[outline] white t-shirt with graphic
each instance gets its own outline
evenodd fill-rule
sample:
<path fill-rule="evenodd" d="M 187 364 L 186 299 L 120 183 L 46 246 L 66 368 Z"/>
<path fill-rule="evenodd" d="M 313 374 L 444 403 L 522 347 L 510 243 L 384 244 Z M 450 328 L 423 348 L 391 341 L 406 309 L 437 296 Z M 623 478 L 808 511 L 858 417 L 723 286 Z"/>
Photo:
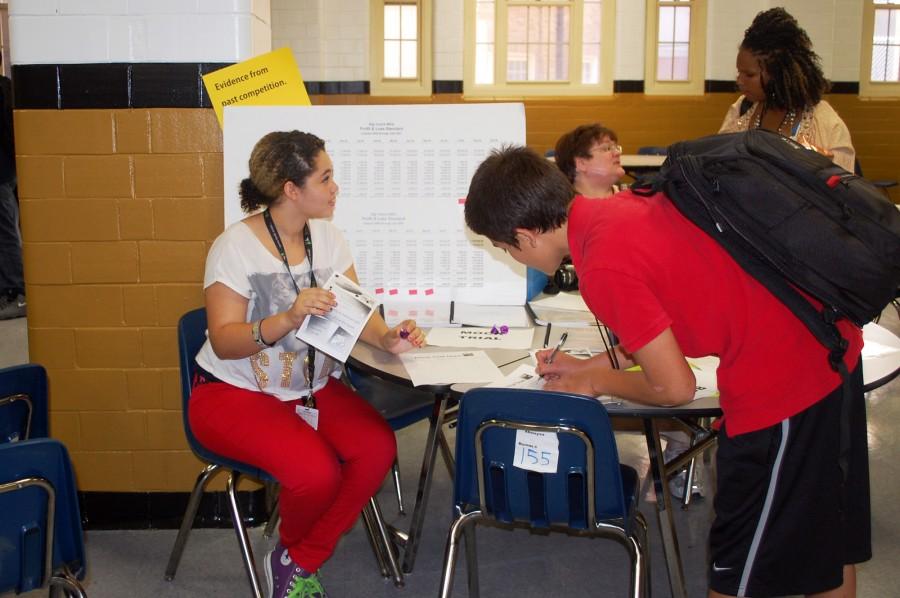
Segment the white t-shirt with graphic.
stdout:
<path fill-rule="evenodd" d="M 204 281 L 204 289 L 219 281 L 248 300 L 246 321 L 251 322 L 288 310 L 296 299 L 297 294 L 281 259 L 271 254 L 246 224 L 242 221 L 231 225 L 215 240 L 207 257 Z M 305 360 L 308 346 L 296 338 L 294 332 L 289 332 L 271 347 L 243 359 L 220 359 L 214 352 L 208 338 L 195 359 L 201 367 L 223 381 L 241 388 L 259 390 L 283 400 L 293 400 L 306 396 L 309 390 Z M 309 220 L 313 246 L 314 272 L 317 283 L 321 285 L 336 271 L 343 274 L 353 263 L 349 247 L 341 232 L 328 220 Z M 330 374 L 336 377 L 340 375 L 339 363 L 316 350 L 314 392 L 324 387 Z M 291 267 L 291 273 L 301 290 L 310 286 L 309 260 Z"/>

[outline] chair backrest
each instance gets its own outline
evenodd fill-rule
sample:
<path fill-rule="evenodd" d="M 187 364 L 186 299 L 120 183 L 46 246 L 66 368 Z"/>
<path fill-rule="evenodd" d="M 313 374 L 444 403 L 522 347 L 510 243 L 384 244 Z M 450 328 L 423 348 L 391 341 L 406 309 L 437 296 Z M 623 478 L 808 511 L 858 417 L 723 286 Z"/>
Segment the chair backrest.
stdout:
<path fill-rule="evenodd" d="M 185 313 L 179 320 L 177 330 L 179 354 L 180 378 L 182 398 L 183 425 L 186 437 L 191 448 L 198 457 L 208 462 L 221 465 L 228 468 L 236 470 L 262 480 L 272 480 L 271 476 L 263 470 L 245 463 L 229 459 L 211 451 L 199 442 L 192 432 L 189 419 L 188 408 L 194 375 L 197 369 L 195 357 L 206 341 L 207 319 L 205 308 L 198 308 Z"/>
<path fill-rule="evenodd" d="M 666 146 L 642 146 L 638 148 L 637 153 L 639 155 L 667 155 L 668 147 Z"/>
<path fill-rule="evenodd" d="M 454 504 L 481 507 L 485 514 L 507 523 L 528 523 L 536 527 L 562 526 L 589 530 L 599 521 L 627 518 L 630 506 L 624 495 L 617 449 L 608 416 L 604 407 L 594 399 L 572 394 L 519 389 L 479 388 L 467 392 L 461 399 L 457 435 Z M 519 468 L 513 464 L 517 456 L 517 429 L 557 429 L 559 446 L 558 464 L 555 473 L 543 473 Z M 592 505 L 595 517 L 591 517 Z"/>
<path fill-rule="evenodd" d="M 35 364 L 26 364 L 0 369 L 0 443 L 33 438 L 43 438 L 49 435 L 48 422 L 47 373 L 42 366 Z"/>
<path fill-rule="evenodd" d="M 79 578 L 84 578 L 85 556 L 78 498 L 70 460 L 64 445 L 57 440 L 42 438 L 0 445 L 0 534 L 0 594 L 11 590 L 19 593 L 42 587 L 48 580 L 47 569 L 55 572 L 65 565 Z M 46 563 L 48 530 L 52 526 L 52 563 Z"/>

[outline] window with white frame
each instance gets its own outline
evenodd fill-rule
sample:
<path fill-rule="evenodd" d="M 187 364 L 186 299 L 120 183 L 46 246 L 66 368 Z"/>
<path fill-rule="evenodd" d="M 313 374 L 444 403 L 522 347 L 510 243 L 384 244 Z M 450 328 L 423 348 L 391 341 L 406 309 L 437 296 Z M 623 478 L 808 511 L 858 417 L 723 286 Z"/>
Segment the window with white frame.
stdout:
<path fill-rule="evenodd" d="M 371 61 L 370 92 L 374 95 L 430 95 L 431 88 L 431 0 L 370 0 L 371 48 Z"/>
<path fill-rule="evenodd" d="M 645 65 L 645 92 L 649 94 L 702 94 L 704 90 L 706 0 L 647 0 L 646 56 Z"/>
<path fill-rule="evenodd" d="M 465 13 L 466 42 L 464 56 L 465 67 L 464 88 L 466 95 L 482 96 L 570 95 L 612 93 L 615 16 L 615 0 L 466 0 Z"/>
<path fill-rule="evenodd" d="M 900 0 L 866 0 L 864 10 L 860 78 L 860 94 L 868 96 L 900 96 Z"/>

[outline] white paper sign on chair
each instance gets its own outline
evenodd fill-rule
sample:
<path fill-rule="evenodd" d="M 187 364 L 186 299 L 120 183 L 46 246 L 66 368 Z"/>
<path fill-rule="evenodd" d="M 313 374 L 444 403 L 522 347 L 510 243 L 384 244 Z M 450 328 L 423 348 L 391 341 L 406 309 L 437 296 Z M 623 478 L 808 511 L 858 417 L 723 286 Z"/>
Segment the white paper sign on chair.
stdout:
<path fill-rule="evenodd" d="M 516 430 L 514 466 L 526 470 L 545 473 L 556 473 L 558 468 L 559 448 L 559 442 L 557 434 L 552 432 L 541 432 L 518 429 Z"/>

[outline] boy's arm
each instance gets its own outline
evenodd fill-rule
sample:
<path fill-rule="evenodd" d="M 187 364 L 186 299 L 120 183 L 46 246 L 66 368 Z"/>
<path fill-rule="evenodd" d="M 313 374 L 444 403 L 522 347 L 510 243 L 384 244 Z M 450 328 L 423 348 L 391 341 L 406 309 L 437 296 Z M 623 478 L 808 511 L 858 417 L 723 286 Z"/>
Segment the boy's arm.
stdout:
<path fill-rule="evenodd" d="M 545 388 L 549 390 L 561 390 L 594 396 L 611 395 L 646 404 L 664 406 L 685 404 L 694 398 L 696 384 L 694 375 L 669 327 L 633 354 L 634 362 L 642 368 L 638 371 L 627 371 L 604 368 L 586 368 L 570 376 L 563 376 L 547 382 Z"/>

